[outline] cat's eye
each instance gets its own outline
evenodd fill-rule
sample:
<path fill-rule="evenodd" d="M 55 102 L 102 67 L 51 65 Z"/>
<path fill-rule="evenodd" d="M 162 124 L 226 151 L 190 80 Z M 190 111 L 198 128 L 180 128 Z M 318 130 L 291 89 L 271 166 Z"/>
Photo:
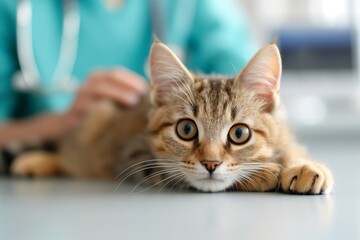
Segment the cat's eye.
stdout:
<path fill-rule="evenodd" d="M 176 127 L 176 132 L 180 139 L 188 141 L 192 140 L 196 138 L 198 133 L 197 127 L 194 121 L 193 121 L 189 119 L 184 119 L 179 121 Z"/>
<path fill-rule="evenodd" d="M 249 127 L 243 124 L 235 124 L 230 130 L 228 134 L 228 138 L 232 143 L 240 145 L 240 144 L 244 144 L 250 140 L 252 133 Z"/>

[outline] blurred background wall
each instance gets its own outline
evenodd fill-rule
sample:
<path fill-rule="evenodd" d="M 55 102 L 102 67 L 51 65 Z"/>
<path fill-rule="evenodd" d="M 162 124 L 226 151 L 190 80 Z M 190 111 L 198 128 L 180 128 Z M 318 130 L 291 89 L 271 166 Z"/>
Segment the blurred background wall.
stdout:
<path fill-rule="evenodd" d="M 241 7 L 248 17 L 257 40 L 262 45 L 277 39 L 282 53 L 284 70 L 282 82 L 282 93 L 283 101 L 287 108 L 289 121 L 294 129 L 300 134 L 308 135 L 354 137 L 354 140 L 359 142 L 360 148 L 360 76 L 359 72 L 360 42 L 360 1 L 356 0 L 251 0 L 238 0 Z"/>

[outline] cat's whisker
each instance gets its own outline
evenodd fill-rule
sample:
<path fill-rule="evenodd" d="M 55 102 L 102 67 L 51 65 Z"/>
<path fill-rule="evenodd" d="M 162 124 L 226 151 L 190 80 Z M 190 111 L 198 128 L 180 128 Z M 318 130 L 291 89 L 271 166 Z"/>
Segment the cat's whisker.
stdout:
<path fill-rule="evenodd" d="M 139 192 L 141 193 L 146 191 L 160 184 L 165 181 L 166 181 L 170 178 L 172 178 L 175 176 L 172 176 L 168 177 L 164 179 L 163 179 L 160 181 L 156 183 L 141 191 Z M 178 173 L 176 176 L 183 174 L 184 173 Z"/>
<path fill-rule="evenodd" d="M 119 178 L 123 173 L 134 167 L 145 163 L 152 162 L 160 162 L 158 161 L 165 162 L 170 162 L 175 163 L 173 162 L 178 162 L 178 161 L 171 159 L 163 159 L 160 158 L 156 159 L 150 159 L 142 161 L 136 163 L 131 165 L 117 175 L 115 179 Z"/>
<path fill-rule="evenodd" d="M 169 174 L 172 172 L 166 173 L 167 172 L 163 172 L 159 173 L 155 173 L 151 176 L 146 177 L 142 178 L 142 180 L 136 184 L 136 186 L 129 192 L 133 193 L 139 186 L 152 178 L 153 178 L 163 175 Z M 154 182 L 157 183 L 159 182 Z"/>
<path fill-rule="evenodd" d="M 277 176 L 271 171 L 267 168 L 268 167 L 263 166 L 267 164 L 261 164 L 260 163 L 258 164 L 244 164 L 240 167 L 237 170 L 243 172 L 244 171 L 249 173 L 250 175 L 259 177 L 266 181 L 266 177 L 262 176 L 266 173 L 264 172 L 271 174 L 276 180 L 277 186 L 276 191 L 278 190 L 280 186 L 280 182 L 278 176 Z M 270 163 L 267 165 L 271 165 L 271 163 Z"/>
<path fill-rule="evenodd" d="M 270 173 L 279 183 L 279 179 L 278 176 L 277 176 L 271 171 L 267 168 L 263 166 L 259 166 L 255 169 L 254 170 L 260 171 L 264 171 Z"/>
<path fill-rule="evenodd" d="M 239 170 L 250 170 L 248 171 L 253 170 L 258 171 L 267 169 L 266 167 L 262 166 L 242 166 L 237 169 Z"/>
<path fill-rule="evenodd" d="M 163 165 L 153 164 L 150 164 L 143 166 L 144 165 L 140 166 L 136 167 L 138 168 L 133 169 L 127 173 L 121 181 L 125 180 L 123 179 L 126 178 L 128 177 L 126 176 L 130 176 L 139 172 L 146 171 L 152 169 L 160 168 L 175 167 L 179 167 L 176 165 Z"/>
<path fill-rule="evenodd" d="M 243 177 L 244 177 L 244 180 L 251 184 L 256 190 L 256 191 L 260 192 L 259 191 L 258 187 L 257 187 L 255 182 L 252 180 L 250 176 L 245 174 Z"/>
<path fill-rule="evenodd" d="M 235 192 L 236 191 L 233 183 L 232 187 L 232 191 Z"/>
<path fill-rule="evenodd" d="M 253 176 L 258 177 L 264 180 L 265 182 L 267 179 L 259 173 L 262 173 L 256 170 L 249 170 L 246 172 L 248 172 Z"/>
<path fill-rule="evenodd" d="M 184 176 L 183 176 L 177 181 L 173 184 L 169 190 L 169 193 L 175 186 L 175 185 L 182 181 L 184 181 L 186 177 L 185 173 Z"/>
<path fill-rule="evenodd" d="M 270 166 L 266 164 L 242 164 L 238 166 L 240 167 L 238 168 L 250 169 L 254 168 L 255 169 L 268 169 Z"/>
<path fill-rule="evenodd" d="M 133 169 L 126 175 L 123 178 L 117 186 L 114 191 L 114 193 L 118 190 L 122 183 L 131 176 L 139 172 L 149 170 L 147 169 L 162 168 L 171 167 L 178 168 L 181 166 L 181 162 L 176 161 L 171 159 L 150 159 L 152 160 L 147 160 L 139 162 L 130 166 L 121 172 L 117 177 L 118 178 L 124 173 L 128 170 Z M 164 161 L 166 162 L 158 162 L 159 160 Z M 145 165 L 140 165 L 143 164 Z M 131 168 L 136 168 L 134 169 Z"/>
<path fill-rule="evenodd" d="M 255 161 L 257 162 L 247 162 L 239 164 L 242 166 L 253 165 L 258 165 L 262 166 L 267 165 L 273 165 L 282 166 L 282 165 L 277 163 L 271 162 L 261 162 L 260 160 L 256 159 L 251 159 L 249 160 Z"/>
<path fill-rule="evenodd" d="M 181 179 L 181 178 L 185 176 L 185 174 L 183 173 L 179 175 L 178 175 L 171 179 L 160 188 L 159 192 L 161 192 L 163 188 L 169 184 L 170 182 L 174 181 L 179 178 Z"/>
<path fill-rule="evenodd" d="M 180 166 L 178 165 L 160 165 L 154 164 L 156 165 L 141 166 L 135 169 L 134 169 L 123 178 L 120 183 L 121 184 L 129 177 L 139 172 L 140 172 L 152 169 L 161 168 L 170 168 L 170 167 L 174 168 L 178 168 Z"/>
<path fill-rule="evenodd" d="M 240 184 L 241 187 L 247 191 L 249 191 L 247 187 L 244 185 L 243 181 L 243 177 L 242 176 L 238 176 L 235 181 L 239 184 Z"/>
<path fill-rule="evenodd" d="M 249 177 L 250 173 L 246 171 L 239 171 L 237 174 L 237 178 L 240 178 L 244 180 Z"/>
<path fill-rule="evenodd" d="M 178 173 L 181 171 L 178 169 L 164 169 L 166 170 L 161 170 L 151 174 L 150 175 L 143 178 L 139 181 L 131 191 L 132 192 L 134 192 L 136 188 L 140 186 L 143 183 L 149 180 L 158 176 L 159 176 L 172 173 Z"/>

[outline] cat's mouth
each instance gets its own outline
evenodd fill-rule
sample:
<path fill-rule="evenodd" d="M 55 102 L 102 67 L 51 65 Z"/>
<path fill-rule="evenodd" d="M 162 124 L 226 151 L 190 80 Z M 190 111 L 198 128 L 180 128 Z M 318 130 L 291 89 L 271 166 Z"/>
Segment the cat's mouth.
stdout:
<path fill-rule="evenodd" d="M 190 180 L 190 185 L 191 185 L 195 188 L 201 191 L 208 192 L 215 192 L 222 191 L 232 185 L 232 181 L 229 179 L 224 178 L 220 176 L 212 175 L 207 175 L 209 176 L 204 176 L 196 178 L 197 179 Z"/>
<path fill-rule="evenodd" d="M 225 180 L 215 176 L 211 175 L 208 176 L 203 178 L 198 179 L 198 181 L 202 181 L 213 182 L 224 182 Z"/>

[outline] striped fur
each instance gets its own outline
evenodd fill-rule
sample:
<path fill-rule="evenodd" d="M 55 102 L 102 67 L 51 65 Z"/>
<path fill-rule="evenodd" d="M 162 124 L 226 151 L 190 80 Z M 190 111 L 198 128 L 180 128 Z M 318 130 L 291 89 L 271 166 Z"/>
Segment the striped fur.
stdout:
<path fill-rule="evenodd" d="M 101 102 L 78 131 L 63 141 L 59 159 L 59 168 L 65 173 L 78 177 L 114 178 L 119 175 L 120 183 L 129 179 L 136 180 L 135 191 L 138 185 L 148 184 L 151 188 L 155 186 L 172 188 L 178 186 L 192 187 L 202 191 L 216 192 L 229 190 L 240 191 L 271 191 L 279 189 L 291 193 L 317 194 L 329 191 L 332 185 L 332 177 L 330 171 L 322 164 L 311 161 L 304 151 L 293 139 L 285 123 L 278 116 L 277 107 L 281 73 L 281 62 L 278 49 L 274 44 L 267 46 L 260 50 L 238 76 L 231 78 L 220 76 L 204 76 L 191 74 L 170 50 L 157 40 L 153 45 L 150 56 L 150 66 L 152 85 L 151 97 L 143 101 L 138 108 L 128 110 L 120 109 L 110 102 Z M 181 119 L 190 119 L 197 125 L 197 136 L 190 141 L 182 140 L 176 132 L 176 126 Z M 229 140 L 229 131 L 236 124 L 248 125 L 252 137 L 245 144 L 237 145 Z M 216 161 L 220 163 L 211 174 L 205 167 L 204 161 Z"/>

